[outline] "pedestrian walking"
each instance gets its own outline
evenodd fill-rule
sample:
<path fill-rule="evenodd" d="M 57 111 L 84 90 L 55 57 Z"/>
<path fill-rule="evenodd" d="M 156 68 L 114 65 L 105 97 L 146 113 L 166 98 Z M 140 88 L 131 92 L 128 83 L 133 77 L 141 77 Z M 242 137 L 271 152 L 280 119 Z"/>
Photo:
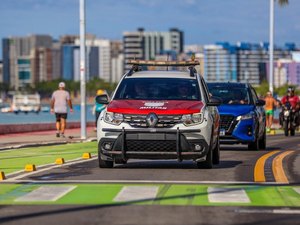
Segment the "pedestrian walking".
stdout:
<path fill-rule="evenodd" d="M 56 119 L 56 128 L 57 132 L 56 133 L 56 137 L 65 137 L 64 133 L 65 133 L 68 105 L 70 109 L 71 114 L 73 112 L 72 103 L 71 101 L 69 92 L 65 90 L 65 84 L 64 82 L 60 82 L 58 86 L 58 90 L 54 91 L 52 95 L 51 102 L 51 114 L 55 113 Z"/>
<path fill-rule="evenodd" d="M 266 131 L 269 132 L 270 132 L 271 128 L 273 123 L 274 111 L 278 104 L 275 98 L 273 97 L 271 92 L 269 91 L 268 91 L 266 96 L 264 100 L 265 100 L 265 104 L 266 120 Z"/>

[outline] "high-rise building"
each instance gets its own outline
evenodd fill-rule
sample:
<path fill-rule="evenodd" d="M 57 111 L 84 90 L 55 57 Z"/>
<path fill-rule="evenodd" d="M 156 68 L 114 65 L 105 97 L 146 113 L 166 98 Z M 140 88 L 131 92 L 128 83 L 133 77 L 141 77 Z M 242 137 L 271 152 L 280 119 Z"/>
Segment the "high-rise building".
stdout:
<path fill-rule="evenodd" d="M 90 67 L 88 68 L 87 69 L 87 78 L 89 79 L 95 77 L 97 77 L 103 79 L 104 81 L 111 82 L 111 45 L 111 41 L 107 39 L 98 39 L 94 36 L 90 35 L 86 40 L 87 52 L 86 59 L 87 57 L 87 63 L 86 67 Z M 79 45 L 80 43 L 80 39 L 76 39 L 74 44 Z"/>
<path fill-rule="evenodd" d="M 76 77 L 79 76 L 75 74 L 75 73 L 76 70 L 78 74 L 79 68 L 79 46 L 78 46 L 71 44 L 65 44 L 67 45 L 62 45 L 62 79 L 67 80 L 74 80 L 74 76 Z M 78 69 L 78 70 L 76 69 L 77 67 Z M 77 51 L 77 55 L 76 53 Z"/>
<path fill-rule="evenodd" d="M 155 59 L 157 55 L 161 55 L 162 51 L 174 50 L 178 54 L 183 52 L 183 32 L 178 29 L 174 28 L 170 29 L 169 32 L 146 32 L 143 28 L 139 28 L 137 31 L 131 32 L 124 32 L 123 35 L 124 60 L 126 64 L 126 62 L 131 59 L 141 59 L 148 60 Z M 131 66 L 125 65 L 125 70 L 128 70 Z"/>
<path fill-rule="evenodd" d="M 0 83 L 3 83 L 3 79 L 4 81 L 3 76 L 3 64 L 1 60 L 0 62 Z"/>
<path fill-rule="evenodd" d="M 36 48 L 32 50 L 31 58 L 32 62 L 32 72 L 33 82 L 34 84 L 38 82 L 47 81 L 48 81 L 52 80 L 53 74 L 53 61 L 52 50 L 49 48 L 39 47 L 41 48 Z"/>
<path fill-rule="evenodd" d="M 237 73 L 236 68 L 237 64 L 236 55 L 236 51 L 235 47 L 230 45 L 227 43 L 222 43 L 215 45 L 204 45 L 204 77 L 208 82 L 217 81 L 237 81 Z"/>
<path fill-rule="evenodd" d="M 15 88 L 17 91 L 21 86 L 29 84 L 32 85 L 34 81 L 32 70 L 33 66 L 32 58 L 32 50 L 42 47 L 47 48 L 51 48 L 52 44 L 52 37 L 48 35 L 33 35 L 25 37 L 12 37 L 3 39 L 3 55 L 4 79 L 6 84 L 7 82 L 10 86 Z"/>
<path fill-rule="evenodd" d="M 10 54 L 9 45 L 9 40 L 8 38 L 4 38 L 2 41 L 2 48 L 3 52 L 2 53 L 3 59 L 2 64 L 3 62 L 3 75 L 2 82 L 7 85 L 11 84 L 10 83 L 10 62 L 9 58 Z"/>
<path fill-rule="evenodd" d="M 58 42 L 54 42 L 52 46 L 52 79 L 55 80 L 60 79 L 62 75 L 62 59 L 61 48 L 61 44 Z"/>
<path fill-rule="evenodd" d="M 124 61 L 123 46 L 121 41 L 111 41 L 111 73 L 112 77 L 111 81 L 112 83 L 116 83 L 119 82 L 124 73 Z"/>
<path fill-rule="evenodd" d="M 300 86 L 300 62 L 288 59 L 278 59 L 274 64 L 274 78 L 273 76 L 274 87 L 279 87 L 285 85 L 285 84 L 294 85 Z M 269 80 L 269 62 L 264 65 L 266 69 L 266 75 L 268 82 Z"/>
<path fill-rule="evenodd" d="M 264 70 L 260 67 L 269 61 L 269 57 L 268 44 L 266 43 L 255 44 L 247 43 L 238 43 L 237 48 L 237 61 L 238 81 L 243 82 L 250 82 L 254 85 L 259 85 L 262 81 L 266 79 L 266 76 L 260 72 Z M 274 48 L 274 60 L 278 60 L 280 58 L 291 59 L 291 54 L 288 49 L 284 49 Z"/>

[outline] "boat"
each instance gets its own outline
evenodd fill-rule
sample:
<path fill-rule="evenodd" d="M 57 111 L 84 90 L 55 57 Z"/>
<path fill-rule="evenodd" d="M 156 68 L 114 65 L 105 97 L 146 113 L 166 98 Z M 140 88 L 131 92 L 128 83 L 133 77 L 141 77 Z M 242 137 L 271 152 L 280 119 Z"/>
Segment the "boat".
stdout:
<path fill-rule="evenodd" d="M 38 94 L 18 94 L 13 96 L 11 108 L 12 112 L 16 113 L 16 114 L 21 112 L 28 113 L 30 112 L 39 113 L 41 109 L 40 95 Z"/>

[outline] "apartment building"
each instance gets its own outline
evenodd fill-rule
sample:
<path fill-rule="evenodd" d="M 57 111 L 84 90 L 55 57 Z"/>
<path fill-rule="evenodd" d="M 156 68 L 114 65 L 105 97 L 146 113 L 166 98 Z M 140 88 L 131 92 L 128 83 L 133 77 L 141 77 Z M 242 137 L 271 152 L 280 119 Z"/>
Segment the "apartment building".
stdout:
<path fill-rule="evenodd" d="M 266 75 L 261 71 L 264 71 L 264 68 L 262 68 L 269 60 L 268 43 L 250 44 L 252 43 L 237 43 L 237 63 L 238 81 L 243 82 L 250 82 L 254 85 L 258 85 L 264 80 L 266 80 Z M 274 48 L 274 61 L 280 59 L 280 58 L 291 59 L 291 54 L 289 49 L 281 48 Z"/>
<path fill-rule="evenodd" d="M 16 90 L 25 85 L 33 85 L 35 80 L 31 69 L 37 67 L 34 65 L 35 61 L 32 57 L 36 55 L 31 51 L 39 48 L 51 48 L 52 44 L 52 40 L 51 36 L 47 35 L 31 35 L 26 37 L 14 37 L 6 38 L 2 40 L 3 48 L 3 81 L 16 89 Z"/>
<path fill-rule="evenodd" d="M 126 71 L 131 68 L 127 64 L 126 66 L 126 62 L 131 59 L 141 59 L 148 60 L 155 59 L 157 55 L 159 55 L 164 51 L 173 50 L 178 54 L 183 52 L 183 46 L 184 36 L 183 32 L 176 28 L 172 28 L 167 32 L 146 32 L 143 28 L 139 28 L 137 31 L 129 32 L 124 32 L 123 35 L 124 62 L 125 64 L 124 68 Z"/>
<path fill-rule="evenodd" d="M 223 44 L 211 45 L 205 45 L 203 50 L 204 54 L 204 77 L 207 81 L 211 82 L 216 81 L 237 81 L 237 69 L 236 48 L 228 44 L 227 42 Z"/>

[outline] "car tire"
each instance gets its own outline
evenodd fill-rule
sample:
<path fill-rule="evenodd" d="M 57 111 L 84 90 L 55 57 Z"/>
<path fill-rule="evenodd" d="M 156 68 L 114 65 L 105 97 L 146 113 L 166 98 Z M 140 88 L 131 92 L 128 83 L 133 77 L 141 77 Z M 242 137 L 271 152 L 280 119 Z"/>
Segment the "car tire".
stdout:
<path fill-rule="evenodd" d="M 259 150 L 259 145 L 258 130 L 259 130 L 257 127 L 257 130 L 255 134 L 255 140 L 252 142 L 248 144 L 248 149 L 251 150 Z"/>
<path fill-rule="evenodd" d="M 283 121 L 283 127 L 285 136 L 288 136 L 289 134 L 288 121 L 284 120 L 286 121 Z"/>
<path fill-rule="evenodd" d="M 99 169 L 100 168 L 113 168 L 114 164 L 114 162 L 112 161 L 105 160 L 101 159 L 101 155 L 99 151 L 98 154 Z"/>
<path fill-rule="evenodd" d="M 259 149 L 263 149 L 262 150 L 266 149 L 266 130 L 265 128 L 264 133 L 263 135 L 259 141 Z"/>
<path fill-rule="evenodd" d="M 291 128 L 290 130 L 290 134 L 291 136 L 295 136 L 295 128 Z"/>
<path fill-rule="evenodd" d="M 212 133 L 210 143 L 207 155 L 206 154 L 206 158 L 205 161 L 197 162 L 197 167 L 200 169 L 211 169 L 213 166 L 213 135 Z M 213 128 L 212 131 L 213 133 Z"/>
<path fill-rule="evenodd" d="M 215 147 L 213 151 L 213 164 L 219 164 L 220 162 L 220 149 L 219 136 L 217 139 L 217 142 Z"/>

